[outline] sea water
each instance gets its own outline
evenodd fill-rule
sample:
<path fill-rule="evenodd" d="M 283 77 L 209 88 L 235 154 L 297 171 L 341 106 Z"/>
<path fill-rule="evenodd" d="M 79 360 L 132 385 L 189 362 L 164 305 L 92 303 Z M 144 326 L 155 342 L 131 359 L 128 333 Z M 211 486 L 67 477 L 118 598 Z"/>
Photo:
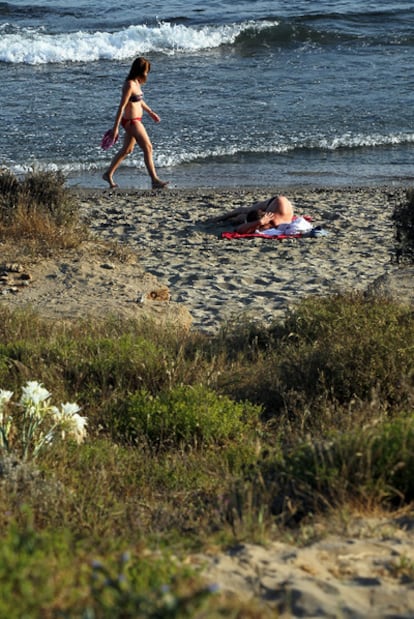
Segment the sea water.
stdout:
<path fill-rule="evenodd" d="M 93 0 L 0 1 L 0 70 L 1 92 L 0 119 L 0 165 L 20 175 L 29 170 L 62 170 L 71 186 L 104 187 L 101 175 L 114 152 L 100 149 L 101 136 L 113 124 L 123 82 L 135 57 L 142 54 L 151 61 L 151 71 L 144 92 L 146 101 L 162 118 L 157 125 L 148 116 L 143 119 L 154 146 L 154 159 L 160 176 L 176 187 L 230 187 L 305 184 L 329 186 L 412 183 L 414 179 L 414 93 L 413 82 L 414 12 L 412 0 L 380 1 L 243 0 L 198 2 L 181 0 L 148 2 Z M 150 186 L 139 147 L 134 150 L 117 173 L 116 180 L 123 187 L 146 188 Z"/>

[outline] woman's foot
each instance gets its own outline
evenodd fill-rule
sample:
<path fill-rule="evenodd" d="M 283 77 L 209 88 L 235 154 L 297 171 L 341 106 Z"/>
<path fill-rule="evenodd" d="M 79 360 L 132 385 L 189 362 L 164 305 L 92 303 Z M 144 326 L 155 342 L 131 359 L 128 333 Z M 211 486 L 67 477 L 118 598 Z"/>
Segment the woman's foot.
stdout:
<path fill-rule="evenodd" d="M 109 175 L 108 172 L 105 172 L 102 177 L 103 179 L 104 180 L 109 183 L 110 187 L 110 188 L 114 188 L 118 187 L 118 186 Z"/>
<path fill-rule="evenodd" d="M 168 181 L 161 181 L 160 179 L 156 179 L 152 181 L 152 189 L 163 189 L 167 187 L 168 183 Z"/>

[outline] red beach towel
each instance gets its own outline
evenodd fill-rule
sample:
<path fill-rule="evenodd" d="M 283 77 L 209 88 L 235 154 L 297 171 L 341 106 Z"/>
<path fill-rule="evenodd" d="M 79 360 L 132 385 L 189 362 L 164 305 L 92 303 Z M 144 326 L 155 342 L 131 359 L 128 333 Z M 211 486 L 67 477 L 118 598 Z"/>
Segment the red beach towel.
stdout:
<path fill-rule="evenodd" d="M 230 239 L 253 238 L 261 238 L 275 240 L 281 240 L 289 238 L 300 238 L 304 236 L 309 236 L 309 231 L 304 232 L 300 232 L 292 234 L 273 234 L 271 235 L 259 232 L 249 233 L 240 233 L 233 231 L 235 232 L 223 232 L 221 235 L 222 238 Z M 307 221 L 311 223 L 312 218 L 306 215 L 302 217 Z M 293 222 L 296 218 L 294 216 Z"/>
<path fill-rule="evenodd" d="M 280 240 L 290 238 L 300 238 L 305 234 L 300 233 L 293 235 L 287 235 L 283 234 L 279 235 L 274 235 L 272 236 L 259 233 L 242 234 L 235 232 L 222 232 L 221 236 L 222 238 L 231 239 L 252 238 L 256 237 L 257 238 L 262 238 L 270 240 Z"/>

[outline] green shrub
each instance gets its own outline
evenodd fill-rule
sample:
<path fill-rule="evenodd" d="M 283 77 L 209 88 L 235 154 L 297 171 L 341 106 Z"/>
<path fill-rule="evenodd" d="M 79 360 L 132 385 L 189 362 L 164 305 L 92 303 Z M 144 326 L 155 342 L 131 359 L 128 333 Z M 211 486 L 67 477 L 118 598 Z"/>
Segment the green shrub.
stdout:
<path fill-rule="evenodd" d="M 231 395 L 246 399 L 263 406 L 266 418 L 283 416 L 302 425 L 305 415 L 307 427 L 321 428 L 324 414 L 330 415 L 341 406 L 345 411 L 354 408 L 357 401 L 376 401 L 381 409 L 395 415 L 412 400 L 414 389 L 414 316 L 411 309 L 385 299 L 367 297 L 360 293 L 351 293 L 319 298 L 309 298 L 301 302 L 284 320 L 267 327 L 261 339 L 256 339 L 256 352 L 240 359 L 221 374 L 222 389 Z"/>
<path fill-rule="evenodd" d="M 219 444 L 231 440 L 241 441 L 244 437 L 258 422 L 261 409 L 248 403 L 237 403 L 224 396 L 219 395 L 203 386 L 176 386 L 155 396 L 144 390 L 134 393 L 126 400 L 124 405 L 119 405 L 113 413 L 112 423 L 115 433 L 115 437 L 134 442 L 144 438 L 154 447 L 200 447 L 211 444 Z"/>
<path fill-rule="evenodd" d="M 110 337 L 87 338 L 79 342 L 77 359 L 75 358 L 78 370 L 82 376 L 82 383 L 86 388 L 113 389 L 117 387 L 121 389 L 135 390 L 143 385 L 155 392 L 168 382 L 167 374 L 169 362 L 168 354 L 161 346 L 147 338 L 141 337 L 138 333 L 134 336 L 122 335 L 117 339 Z"/>
<path fill-rule="evenodd" d="M 71 555 L 68 538 L 62 530 L 54 534 L 46 533 L 39 534 L 34 531 L 33 524 L 24 523 L 19 526 L 13 525 L 2 533 L 2 543 L 0 547 L 0 616 L 10 619 L 20 619 L 24 617 L 46 617 L 46 608 L 52 608 L 60 592 L 64 595 L 68 588 L 74 587 L 76 577 L 71 568 L 73 559 Z"/>
<path fill-rule="evenodd" d="M 414 498 L 414 417 L 410 416 L 344 433 L 334 433 L 328 438 L 317 441 L 306 440 L 292 446 L 285 446 L 283 453 L 269 454 L 259 462 L 259 469 L 266 488 L 273 488 L 273 510 L 281 514 L 289 506 L 290 511 L 298 520 L 310 512 L 319 511 L 328 507 L 335 508 L 346 503 L 365 506 L 380 505 L 398 505 L 410 503 Z"/>
<path fill-rule="evenodd" d="M 70 619 L 89 618 L 140 617 L 144 619 L 191 617 L 207 603 L 214 590 L 200 585 L 193 571 L 178 564 L 166 555 L 132 556 L 128 551 L 114 556 L 110 552 L 104 560 L 87 554 L 66 531 L 36 533 L 32 524 L 25 523 L 20 527 L 12 525 L 3 535 L 0 551 L 0 616 L 10 619 L 56 617 Z"/>
<path fill-rule="evenodd" d="M 207 601 L 215 591 L 216 587 L 200 586 L 197 582 L 195 573 L 188 568 L 179 567 L 176 562 L 162 555 L 132 560 L 128 553 L 123 553 L 115 566 L 108 566 L 96 560 L 92 565 L 91 592 L 94 602 L 85 609 L 84 616 L 96 619 L 111 619 L 115 617 L 154 619 L 168 618 L 173 619 L 182 619 L 198 616 Z M 186 577 L 188 583 L 183 583 Z"/>
<path fill-rule="evenodd" d="M 335 400 L 342 403 L 349 402 L 352 398 L 369 399 L 373 390 L 378 390 L 379 397 L 386 399 L 390 403 L 398 402 L 407 395 L 405 381 L 412 382 L 414 375 L 414 317 L 405 307 L 382 299 L 367 298 L 359 293 L 346 296 L 342 295 L 306 300 L 287 321 L 285 327 L 293 346 L 289 346 L 289 358 L 284 360 L 284 365 L 281 369 L 284 382 L 292 387 L 298 385 L 310 397 L 323 391 L 331 394 Z"/>

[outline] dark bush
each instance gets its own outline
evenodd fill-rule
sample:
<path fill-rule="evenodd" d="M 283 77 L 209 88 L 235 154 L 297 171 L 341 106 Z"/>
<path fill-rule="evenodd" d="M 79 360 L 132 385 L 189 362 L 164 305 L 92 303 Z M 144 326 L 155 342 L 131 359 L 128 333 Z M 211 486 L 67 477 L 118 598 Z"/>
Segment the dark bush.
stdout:
<path fill-rule="evenodd" d="M 0 170 L 0 222 L 9 223 L 19 215 L 40 213 L 49 216 L 54 223 L 60 226 L 70 223 L 75 212 L 75 202 L 73 194 L 65 185 L 65 176 L 60 172 L 29 172 L 24 179 L 19 181 L 17 177 L 7 170 Z"/>
<path fill-rule="evenodd" d="M 337 424 L 350 423 L 361 402 L 377 402 L 376 407 L 393 415 L 410 404 L 414 396 L 414 317 L 409 308 L 387 299 L 366 297 L 361 292 L 304 299 L 284 320 L 262 328 L 262 335 L 235 362 L 230 349 L 227 369 L 219 378 L 224 392 L 237 399 L 247 399 L 263 407 L 266 419 L 287 419 L 298 428 L 320 431 L 334 414 Z"/>
<path fill-rule="evenodd" d="M 16 176 L 7 170 L 5 169 L 0 169 L 0 222 L 8 223 L 12 220 L 15 214 L 19 201 L 20 184 Z"/>
<path fill-rule="evenodd" d="M 397 206 L 394 210 L 392 218 L 395 226 L 396 246 L 396 252 L 395 257 L 397 262 L 414 262 L 414 190 L 412 189 L 407 191 L 406 198 L 406 202 Z"/>

